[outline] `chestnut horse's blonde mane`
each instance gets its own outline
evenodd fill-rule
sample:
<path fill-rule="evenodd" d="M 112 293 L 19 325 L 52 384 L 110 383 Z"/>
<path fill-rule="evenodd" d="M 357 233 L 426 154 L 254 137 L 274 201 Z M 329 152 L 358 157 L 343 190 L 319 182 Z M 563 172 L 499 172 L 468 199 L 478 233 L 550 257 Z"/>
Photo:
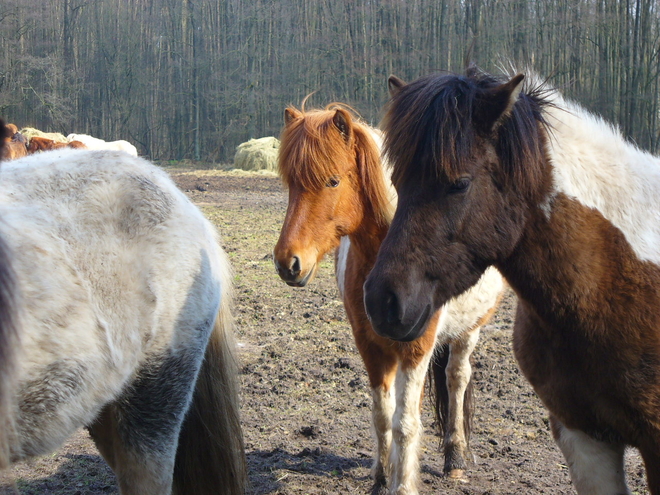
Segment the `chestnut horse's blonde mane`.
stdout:
<path fill-rule="evenodd" d="M 371 207 L 378 221 L 388 225 L 393 214 L 392 201 L 381 160 L 380 147 L 380 133 L 360 119 L 356 111 L 346 104 L 335 102 L 328 105 L 323 109 L 305 110 L 306 97 L 299 110 L 294 107 L 288 107 L 287 111 L 296 116 L 285 127 L 282 133 L 278 162 L 278 170 L 287 188 L 296 183 L 306 190 L 317 191 L 325 187 L 331 177 L 340 174 L 340 163 L 355 162 L 357 167 L 362 191 L 365 196 L 365 203 Z M 348 135 L 344 135 L 335 124 L 333 120 L 338 111 L 342 112 L 350 128 Z"/>

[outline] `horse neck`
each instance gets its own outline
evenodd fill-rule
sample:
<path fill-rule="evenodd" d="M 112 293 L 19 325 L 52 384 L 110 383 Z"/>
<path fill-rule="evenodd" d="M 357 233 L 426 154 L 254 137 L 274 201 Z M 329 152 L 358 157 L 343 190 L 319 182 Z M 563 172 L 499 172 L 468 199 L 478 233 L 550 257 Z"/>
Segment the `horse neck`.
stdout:
<path fill-rule="evenodd" d="M 578 108 L 549 110 L 548 120 L 553 128 L 549 137 L 547 165 L 552 186 L 541 204 L 531 206 L 529 219 L 520 241 L 511 255 L 497 266 L 521 298 L 531 304 L 544 319 L 573 328 L 614 319 L 635 309 L 630 300 L 660 303 L 659 296 L 652 287 L 660 281 L 660 227 L 656 224 L 660 215 L 660 161 L 628 144 L 612 127 Z M 627 321 L 619 321 L 622 326 L 628 325 Z"/>
<path fill-rule="evenodd" d="M 389 173 L 383 158 L 382 149 L 383 144 L 381 132 L 371 127 L 364 125 L 363 130 L 365 134 L 375 142 L 379 152 L 377 157 L 373 157 L 374 161 L 368 169 L 368 179 L 373 187 L 382 189 L 385 193 L 385 200 L 366 193 L 366 185 L 362 182 L 361 187 L 363 194 L 362 202 L 363 206 L 363 214 L 362 219 L 356 230 L 349 235 L 352 245 L 361 253 L 363 257 L 374 262 L 377 253 L 390 225 L 396 203 L 396 193 L 392 184 Z M 367 145 L 364 139 L 357 139 L 355 152 L 357 161 L 360 154 L 367 154 L 370 150 L 364 149 Z"/>
<path fill-rule="evenodd" d="M 563 193 L 574 198 L 585 206 L 598 210 L 604 217 L 622 232 L 640 259 L 660 263 L 660 224 L 657 220 L 660 216 L 660 158 L 640 150 L 626 141 L 617 129 L 576 105 L 563 102 L 563 108 L 548 109 L 548 120 L 553 129 L 550 135 L 548 150 L 552 169 L 555 195 Z M 547 206 L 551 203 L 553 195 L 548 198 Z"/>

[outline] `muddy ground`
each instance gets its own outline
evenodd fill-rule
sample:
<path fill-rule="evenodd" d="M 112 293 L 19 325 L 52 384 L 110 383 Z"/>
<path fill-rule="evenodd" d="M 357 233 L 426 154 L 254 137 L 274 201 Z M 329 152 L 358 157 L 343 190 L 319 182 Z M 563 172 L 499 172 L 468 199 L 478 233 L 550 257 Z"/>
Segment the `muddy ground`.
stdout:
<path fill-rule="evenodd" d="M 286 195 L 277 177 L 216 172 L 169 170 L 177 183 L 218 227 L 235 270 L 237 329 L 241 361 L 242 417 L 250 475 L 250 494 L 368 494 L 371 484 L 369 475 L 373 445 L 370 429 L 371 398 L 363 365 L 354 345 L 333 278 L 332 260 L 325 260 L 316 279 L 305 288 L 292 289 L 279 280 L 273 268 L 272 253 L 286 209 Z M 429 402 L 424 402 L 423 417 L 425 432 L 421 449 L 421 494 L 574 494 L 565 464 L 551 437 L 545 409 L 518 370 L 511 351 L 511 326 L 516 304 L 515 296 L 509 291 L 492 321 L 485 327 L 473 359 L 475 387 L 475 415 L 471 442 L 474 460 L 469 469 L 467 484 L 442 477 L 443 458 L 438 449 L 439 441 Z M 0 493 L 12 493 L 9 485 L 12 478 L 21 494 L 52 494 L 93 495 L 118 493 L 113 476 L 83 429 L 60 450 L 51 455 L 19 465 L 0 478 Z M 636 452 L 627 452 L 627 477 L 634 494 L 646 494 L 642 463 Z"/>

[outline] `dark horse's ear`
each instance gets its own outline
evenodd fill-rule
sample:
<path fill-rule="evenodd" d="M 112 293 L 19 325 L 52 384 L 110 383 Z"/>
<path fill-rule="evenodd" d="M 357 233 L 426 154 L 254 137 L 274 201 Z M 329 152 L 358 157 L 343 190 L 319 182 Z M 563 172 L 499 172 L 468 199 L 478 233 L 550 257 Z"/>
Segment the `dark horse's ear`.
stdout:
<path fill-rule="evenodd" d="M 294 108 L 290 107 L 287 107 L 284 112 L 284 117 L 285 125 L 289 125 L 292 121 L 302 116 L 301 112 L 300 112 Z"/>
<path fill-rule="evenodd" d="M 350 139 L 352 126 L 352 120 L 350 115 L 347 111 L 342 108 L 337 108 L 333 117 L 333 122 L 336 127 L 340 132 L 347 142 Z"/>
<path fill-rule="evenodd" d="M 388 86 L 390 97 L 395 97 L 406 84 L 403 80 L 394 75 L 390 75 L 388 79 Z"/>
<path fill-rule="evenodd" d="M 510 115 L 514 105 L 518 99 L 522 88 L 523 74 L 518 74 L 509 81 L 486 91 L 481 98 L 482 103 L 476 111 L 477 123 L 485 132 L 493 132 Z"/>

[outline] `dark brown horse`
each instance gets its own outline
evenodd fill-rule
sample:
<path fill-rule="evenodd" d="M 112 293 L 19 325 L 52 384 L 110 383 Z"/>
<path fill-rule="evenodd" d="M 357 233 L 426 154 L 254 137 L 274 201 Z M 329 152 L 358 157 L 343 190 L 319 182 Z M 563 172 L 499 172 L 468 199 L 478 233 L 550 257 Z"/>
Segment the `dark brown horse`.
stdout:
<path fill-rule="evenodd" d="M 393 179 L 400 197 L 397 212 L 364 289 L 367 309 L 376 331 L 397 340 L 411 339 L 431 312 L 472 285 L 491 264 L 497 267 L 517 293 L 519 302 L 514 331 L 514 352 L 522 370 L 550 412 L 553 434 L 567 461 L 575 487 L 580 494 L 627 494 L 623 465 L 625 446 L 637 447 L 644 459 L 650 493 L 660 495 L 660 160 L 627 143 L 616 129 L 560 96 L 535 78 L 523 88 L 523 74 L 501 79 L 472 68 L 464 75 L 432 75 L 407 84 L 390 77 L 391 100 L 385 120 L 386 149 L 393 165 Z"/>

